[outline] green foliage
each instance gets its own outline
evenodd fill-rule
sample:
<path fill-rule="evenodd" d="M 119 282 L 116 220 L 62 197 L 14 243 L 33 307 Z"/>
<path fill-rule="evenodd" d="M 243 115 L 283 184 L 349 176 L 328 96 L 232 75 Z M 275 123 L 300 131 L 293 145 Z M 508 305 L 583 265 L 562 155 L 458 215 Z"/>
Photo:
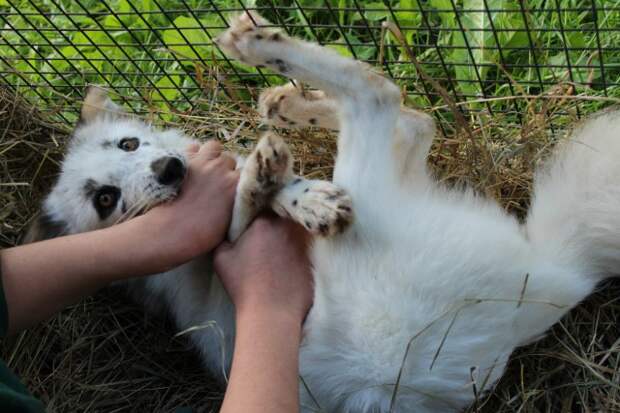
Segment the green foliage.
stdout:
<path fill-rule="evenodd" d="M 608 30 L 620 27 L 620 0 L 597 1 L 603 8 L 594 19 L 589 0 L 559 0 L 560 12 L 555 11 L 555 1 L 533 0 L 526 2 L 530 10 L 521 11 L 519 0 L 387 0 L 383 1 L 323 0 L 289 0 L 277 3 L 287 7 L 274 12 L 271 0 L 245 0 L 247 7 L 259 7 L 270 21 L 293 23 L 292 34 L 320 40 L 344 55 L 371 60 L 378 59 L 380 41 L 386 45 L 384 58 L 389 62 L 392 76 L 418 80 L 418 75 L 395 37 L 388 35 L 380 40 L 380 26 L 383 21 L 396 21 L 428 75 L 437 79 L 447 88 L 469 97 L 510 95 L 509 78 L 518 83 L 515 90 L 521 93 L 541 93 L 540 83 L 578 82 L 577 93 L 589 86 L 589 94 L 603 94 L 600 64 L 602 58 L 607 83 L 614 84 L 620 81 L 620 52 L 606 49 L 620 44 L 620 30 Z M 111 0 L 105 3 L 94 0 L 61 0 L 62 9 L 50 0 L 0 0 L 5 25 L 0 38 L 1 71 L 13 70 L 15 74 L 5 75 L 5 80 L 23 86 L 23 92 L 33 97 L 54 98 L 59 93 L 77 96 L 85 83 L 96 83 L 115 87 L 138 105 L 147 103 L 167 112 L 187 110 L 207 88 L 203 84 L 212 72 L 228 73 L 230 82 L 239 82 L 211 41 L 226 27 L 227 12 L 220 14 L 209 10 L 215 5 L 220 9 L 238 8 L 238 2 L 230 0 L 187 0 L 187 6 L 174 0 Z M 233 63 L 235 73 L 241 73 L 251 85 L 261 86 L 263 78 L 252 68 Z M 400 83 L 410 91 L 420 87 L 419 82 L 408 80 Z M 609 95 L 620 96 L 619 88 L 613 85 L 605 90 Z M 435 103 L 423 97 L 414 97 L 421 104 Z M 593 30 L 596 25 L 603 29 L 597 38 Z M 508 103 L 494 102 L 495 107 L 502 109 Z M 270 83 L 279 83 L 275 77 L 268 76 Z M 442 69 L 441 60 L 446 63 L 447 73 Z M 597 51 L 600 43 L 602 57 Z M 426 11 L 424 19 L 420 7 Z"/>

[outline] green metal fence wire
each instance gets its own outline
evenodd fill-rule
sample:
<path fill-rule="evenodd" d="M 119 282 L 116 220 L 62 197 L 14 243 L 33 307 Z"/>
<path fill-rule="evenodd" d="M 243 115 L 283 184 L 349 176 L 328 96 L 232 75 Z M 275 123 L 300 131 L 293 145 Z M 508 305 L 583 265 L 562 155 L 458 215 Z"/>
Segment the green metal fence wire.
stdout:
<path fill-rule="evenodd" d="M 95 83 L 113 89 L 135 113 L 154 111 L 164 116 L 205 108 L 206 103 L 218 99 L 252 101 L 261 87 L 286 82 L 280 76 L 265 70 L 250 68 L 229 60 L 212 41 L 227 26 L 231 16 L 249 9 L 256 10 L 287 33 L 316 41 L 351 57 L 369 62 L 401 85 L 413 103 L 423 107 L 444 105 L 443 97 L 415 68 L 397 37 L 382 29 L 382 23 L 389 21 L 399 28 L 427 77 L 433 79 L 446 89 L 450 98 L 467 111 L 499 112 L 519 118 L 526 104 L 514 96 L 543 94 L 564 85 L 563 93 L 614 98 L 620 97 L 620 0 L 401 0 L 397 1 L 329 0 L 255 1 L 208 0 L 0 0 L 0 84 L 15 90 L 42 107 L 55 107 L 64 102 L 71 102 L 58 115 L 73 121 L 85 85 Z M 589 100 L 586 107 L 579 105 L 577 111 L 595 110 L 600 104 Z"/>

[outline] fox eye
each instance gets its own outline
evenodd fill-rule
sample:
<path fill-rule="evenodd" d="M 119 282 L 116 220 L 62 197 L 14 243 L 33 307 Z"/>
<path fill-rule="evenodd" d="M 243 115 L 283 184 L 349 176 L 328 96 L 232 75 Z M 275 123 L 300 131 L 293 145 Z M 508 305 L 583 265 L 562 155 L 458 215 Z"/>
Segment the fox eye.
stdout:
<path fill-rule="evenodd" d="M 137 150 L 140 145 L 140 140 L 136 137 L 127 137 L 129 138 L 124 138 L 119 141 L 118 147 L 124 151 L 128 152 L 132 152 L 136 150 Z"/>
<path fill-rule="evenodd" d="M 103 193 L 98 196 L 98 197 L 97 201 L 100 206 L 104 208 L 108 208 L 112 207 L 115 202 L 115 198 L 114 194 L 110 193 Z"/>
<path fill-rule="evenodd" d="M 120 189 L 116 187 L 112 186 L 101 186 L 94 195 L 93 202 L 96 210 L 99 216 L 102 220 L 108 217 L 115 209 L 118 203 L 121 193 Z"/>

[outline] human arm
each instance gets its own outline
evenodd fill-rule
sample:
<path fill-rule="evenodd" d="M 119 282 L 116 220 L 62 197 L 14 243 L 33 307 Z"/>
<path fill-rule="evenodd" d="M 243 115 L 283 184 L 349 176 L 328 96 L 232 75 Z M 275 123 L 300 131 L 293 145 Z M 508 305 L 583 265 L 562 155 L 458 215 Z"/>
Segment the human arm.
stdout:
<path fill-rule="evenodd" d="M 224 237 L 229 223 L 238 175 L 234 170 L 234 161 L 221 155 L 221 146 L 215 142 L 211 142 L 198 149 L 193 147 L 188 166 L 188 174 L 180 195 L 175 201 L 155 208 L 143 215 L 118 225 L 95 231 L 63 237 L 7 249 L 0 252 L 0 266 L 9 315 L 8 325 L 10 334 L 16 332 L 50 316 L 57 311 L 102 287 L 112 282 L 126 278 L 161 272 L 181 264 L 206 251 L 213 249 Z"/>
<path fill-rule="evenodd" d="M 234 245 L 224 243 L 215 250 L 215 268 L 235 305 L 237 329 L 231 374 L 221 413 L 256 413 L 260 412 L 281 413 L 297 412 L 299 408 L 298 373 L 298 359 L 302 322 L 312 303 L 312 279 L 310 265 L 306 255 L 308 236 L 300 226 L 289 221 L 273 217 L 259 217 Z"/>

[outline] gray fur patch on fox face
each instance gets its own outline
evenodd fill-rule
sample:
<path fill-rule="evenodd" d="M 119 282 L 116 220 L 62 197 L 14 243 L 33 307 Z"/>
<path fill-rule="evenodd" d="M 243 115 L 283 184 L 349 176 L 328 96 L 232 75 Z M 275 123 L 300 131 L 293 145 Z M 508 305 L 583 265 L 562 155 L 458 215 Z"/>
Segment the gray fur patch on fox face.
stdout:
<path fill-rule="evenodd" d="M 92 113 L 92 108 L 86 120 L 80 120 L 71 139 L 58 181 L 44 203 L 42 211 L 53 220 L 66 223 L 67 233 L 83 232 L 109 226 L 139 213 L 159 203 L 172 199 L 177 195 L 183 180 L 187 163 L 185 150 L 193 141 L 177 129 L 159 130 L 140 120 L 116 113 Z M 161 168 L 155 169 L 151 166 L 161 159 L 168 160 L 173 159 L 174 168 Z M 165 172 L 167 180 L 161 179 Z"/>

